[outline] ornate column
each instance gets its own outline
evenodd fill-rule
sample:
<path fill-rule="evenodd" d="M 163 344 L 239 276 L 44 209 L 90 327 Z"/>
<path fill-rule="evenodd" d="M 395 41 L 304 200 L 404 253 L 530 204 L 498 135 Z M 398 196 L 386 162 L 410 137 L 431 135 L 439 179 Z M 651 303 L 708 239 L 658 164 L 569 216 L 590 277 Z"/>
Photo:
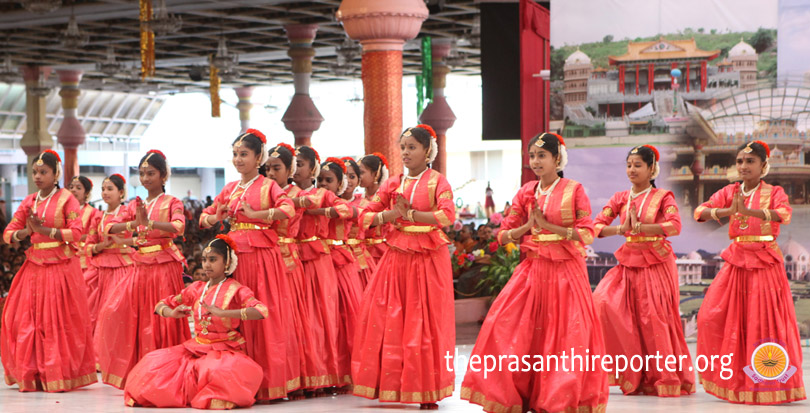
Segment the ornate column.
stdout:
<path fill-rule="evenodd" d="M 312 43 L 315 37 L 318 25 L 313 24 L 298 24 L 285 26 L 290 45 L 288 55 L 292 60 L 295 93 L 289 106 L 282 118 L 286 128 L 294 134 L 296 147 L 303 145 L 311 145 L 311 137 L 313 132 L 318 129 L 324 119 L 314 104 L 309 94 L 309 88 L 312 70 L 312 59 L 315 53 Z"/>
<path fill-rule="evenodd" d="M 234 89 L 239 101 L 236 106 L 239 111 L 241 127 L 240 134 L 244 133 L 250 126 L 250 111 L 253 106 L 251 99 L 253 91 L 253 87 L 249 86 L 241 87 Z"/>
<path fill-rule="evenodd" d="M 434 129 L 437 135 L 438 154 L 432 167 L 441 173 L 446 175 L 447 160 L 446 149 L 446 131 L 453 126 L 456 118 L 444 95 L 444 91 L 446 84 L 446 75 L 451 71 L 444 60 L 450 53 L 452 46 L 452 39 L 441 38 L 432 40 L 432 58 L 433 88 L 434 97 L 432 102 L 425 108 L 419 119 L 420 123 L 428 124 Z"/>
<path fill-rule="evenodd" d="M 342 0 L 336 16 L 343 25 L 349 37 L 359 41 L 363 47 L 362 64 L 362 77 L 364 92 L 364 109 L 365 153 L 377 151 L 382 153 L 389 159 L 391 174 L 402 173 L 402 164 L 397 140 L 402 131 L 402 52 L 405 41 L 412 39 L 420 32 L 422 22 L 428 17 L 428 11 L 423 0 Z"/>
<path fill-rule="evenodd" d="M 35 156 L 45 149 L 50 149 L 53 145 L 53 140 L 47 129 L 46 114 L 46 96 L 35 93 L 33 93 L 32 88 L 36 88 L 39 84 L 40 75 L 44 81 L 51 72 L 51 68 L 47 67 L 33 66 L 23 66 L 22 72 L 26 88 L 26 130 L 20 142 L 21 147 L 28 158 L 27 164 L 30 172 L 30 166 Z M 28 175 L 28 192 L 32 193 L 37 190 L 30 173 Z"/>
<path fill-rule="evenodd" d="M 79 166 L 77 154 L 78 146 L 85 142 L 85 131 L 76 116 L 76 111 L 78 103 L 78 97 L 80 94 L 79 83 L 82 76 L 82 72 L 77 70 L 58 70 L 57 73 L 60 79 L 61 87 L 59 94 L 62 99 L 63 116 L 63 120 L 57 134 L 57 142 L 62 145 L 64 152 L 64 157 L 63 161 L 64 171 L 64 179 L 67 180 L 79 174 Z"/>

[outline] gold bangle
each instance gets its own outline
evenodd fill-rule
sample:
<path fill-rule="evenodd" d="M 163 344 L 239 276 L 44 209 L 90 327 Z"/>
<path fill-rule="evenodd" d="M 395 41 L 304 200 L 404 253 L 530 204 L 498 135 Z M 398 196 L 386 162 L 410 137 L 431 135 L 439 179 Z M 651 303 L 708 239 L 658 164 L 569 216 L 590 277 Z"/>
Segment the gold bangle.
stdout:
<path fill-rule="evenodd" d="M 710 211 L 711 218 L 717 221 L 719 221 L 720 220 L 718 216 L 717 215 L 717 209 L 719 208 L 712 208 Z"/>
<path fill-rule="evenodd" d="M 414 209 L 410 209 L 407 213 L 407 217 L 408 221 L 413 222 L 411 223 L 415 222 L 414 215 L 416 211 Z"/>
<path fill-rule="evenodd" d="M 56 239 L 56 235 L 58 230 L 57 228 L 52 228 L 49 235 L 51 239 Z"/>
<path fill-rule="evenodd" d="M 152 231 L 153 229 L 154 221 L 150 219 L 148 222 L 147 229 L 148 231 Z"/>
<path fill-rule="evenodd" d="M 573 227 L 569 227 L 568 229 L 567 227 L 566 238 L 568 240 L 572 240 L 573 238 Z"/>
<path fill-rule="evenodd" d="M 770 211 L 767 209 L 763 209 L 763 211 L 765 215 L 765 221 L 771 221 L 772 219 L 772 217 Z"/>
<path fill-rule="evenodd" d="M 377 219 L 377 224 L 378 226 L 383 224 L 384 220 L 384 212 L 381 212 L 377 214 L 375 218 Z"/>
<path fill-rule="evenodd" d="M 247 312 L 247 307 L 246 307 L 242 309 L 240 313 L 241 320 L 247 320 L 247 315 L 246 310 Z"/>
<path fill-rule="evenodd" d="M 12 238 L 11 236 L 12 241 L 19 242 L 20 240 L 17 236 L 17 235 L 20 230 L 19 230 L 12 232 Z"/>
<path fill-rule="evenodd" d="M 275 210 L 274 208 L 270 208 L 268 211 L 268 215 L 266 220 L 269 221 L 273 221 L 273 218 Z"/>
<path fill-rule="evenodd" d="M 134 232 L 133 228 L 132 227 L 132 221 L 128 221 L 126 224 L 126 230 L 129 232 Z"/>
<path fill-rule="evenodd" d="M 633 224 L 633 230 L 630 232 L 634 235 L 639 234 L 640 232 L 641 227 L 642 223 L 640 221 Z"/>
<path fill-rule="evenodd" d="M 158 312 L 160 316 L 165 318 L 166 317 L 164 313 L 164 311 L 167 307 L 168 306 L 164 305 L 162 307 L 161 305 L 159 312 Z"/>

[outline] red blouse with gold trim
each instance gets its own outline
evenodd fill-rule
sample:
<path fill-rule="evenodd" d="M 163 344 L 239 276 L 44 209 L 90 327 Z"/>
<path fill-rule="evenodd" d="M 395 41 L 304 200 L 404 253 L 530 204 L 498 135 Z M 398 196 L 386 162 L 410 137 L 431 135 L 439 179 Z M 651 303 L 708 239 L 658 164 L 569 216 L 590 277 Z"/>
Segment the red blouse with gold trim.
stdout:
<path fill-rule="evenodd" d="M 453 200 L 452 188 L 446 178 L 440 173 L 429 168 L 420 179 L 406 179 L 403 186 L 404 174 L 400 174 L 389 179 L 382 184 L 370 203 L 366 207 L 360 216 L 360 220 L 363 230 L 369 230 L 377 214 L 385 210 L 394 209 L 397 197 L 401 194 L 407 201 L 413 199 L 411 207 L 417 211 L 431 212 L 439 224 L 432 225 L 421 223 L 412 223 L 403 217 L 397 218 L 393 225 L 394 230 L 389 233 L 387 240 L 387 245 L 401 250 L 418 252 L 437 249 L 451 243 L 441 228 L 452 225 L 455 219 L 455 207 Z M 401 231 L 402 227 L 415 227 L 433 227 L 433 231 L 426 232 Z"/>
<path fill-rule="evenodd" d="M 300 224 L 304 209 L 295 208 L 294 213 L 289 219 L 276 221 L 273 226 L 279 238 L 279 245 L 281 253 L 288 271 L 293 271 L 295 268 L 295 260 L 300 259 L 297 246 L 294 243 L 299 230 Z M 290 200 L 299 196 L 301 189 L 293 184 L 289 184 L 282 189 Z"/>
<path fill-rule="evenodd" d="M 319 254 L 327 254 L 331 251 L 325 240 L 329 238 L 329 223 L 330 219 L 322 215 L 313 215 L 303 214 L 301 219 L 298 236 L 299 243 L 299 251 L 302 260 L 306 261 L 316 259 Z M 306 197 L 308 201 L 307 209 L 313 209 L 334 207 L 338 214 L 339 218 L 350 218 L 352 214 L 352 208 L 343 200 L 338 197 L 332 192 L 326 189 L 313 187 L 300 193 L 298 197 Z"/>
<path fill-rule="evenodd" d="M 537 241 L 532 240 L 533 235 L 548 236 L 553 237 L 551 232 L 547 230 L 538 231 L 534 229 L 523 236 L 520 243 L 522 251 L 526 251 L 530 257 L 536 257 L 556 261 L 584 258 L 586 254 L 584 246 L 593 243 L 594 230 L 591 214 L 590 202 L 581 184 L 569 179 L 561 178 L 552 192 L 548 195 L 540 195 L 536 192 L 540 181 L 532 181 L 522 186 L 513 199 L 511 208 L 508 215 L 503 220 L 497 237 L 500 244 L 504 245 L 512 241 L 505 239 L 509 230 L 519 227 L 526 223 L 532 210 L 538 206 L 545 205 L 546 197 L 550 197 L 544 213 L 545 219 L 552 224 L 565 227 L 572 227 L 577 231 L 584 242 L 573 240 Z"/>
<path fill-rule="evenodd" d="M 362 212 L 368 205 L 371 202 L 361 194 L 356 194 L 348 204 L 358 210 L 358 218 L 357 222 L 353 221 L 349 231 L 348 237 L 349 247 L 353 253 L 360 269 L 364 270 L 369 268 L 369 263 L 373 258 L 367 246 L 363 243 L 367 235 L 372 234 L 371 237 L 373 237 L 376 227 L 366 231 L 361 231 L 361 225 L 359 225 L 359 217 Z"/>
<path fill-rule="evenodd" d="M 34 245 L 26 251 L 26 258 L 36 264 L 42 265 L 58 263 L 71 258 L 75 255 L 75 250 L 68 244 L 81 239 L 82 224 L 79 218 L 79 203 L 68 190 L 63 188 L 57 190 L 51 198 L 37 203 L 36 201 L 37 193 L 31 194 L 24 199 L 14 214 L 12 219 L 4 231 L 3 238 L 6 243 L 10 243 L 13 233 L 25 227 L 27 218 L 32 212 L 36 202 L 36 215 L 43 219 L 43 226 L 58 229 L 63 241 L 59 241 L 38 233 L 31 234 L 30 239 Z"/>
<path fill-rule="evenodd" d="M 347 242 L 353 229 L 356 237 L 357 230 L 355 220 L 350 218 L 354 213 L 355 207 L 351 205 L 351 201 L 347 201 L 341 198 L 337 197 L 334 203 L 334 208 L 342 210 L 345 208 L 349 208 L 349 218 L 333 218 L 328 220 L 328 233 L 327 238 L 331 240 Z M 331 247 L 333 261 L 336 266 L 340 267 L 356 261 L 355 256 L 351 247 L 347 245 L 335 246 Z"/>
<path fill-rule="evenodd" d="M 185 223 L 184 206 L 180 200 L 170 195 L 162 194 L 147 208 L 148 214 L 148 219 L 158 222 L 170 222 L 178 233 L 173 233 L 156 229 L 149 231 L 144 231 L 138 234 L 135 241 L 138 248 L 138 253 L 134 255 L 135 261 L 144 264 L 157 264 L 175 261 L 185 263 L 185 259 L 182 253 L 172 241 L 176 237 L 180 236 L 184 233 Z M 104 235 L 109 235 L 110 228 L 115 224 L 134 221 L 136 216 L 136 202 L 129 202 L 124 209 L 104 226 Z"/>
<path fill-rule="evenodd" d="M 731 240 L 743 236 L 773 236 L 774 241 L 756 242 L 734 242 L 720 254 L 725 261 L 739 267 L 751 269 L 756 268 L 765 268 L 771 265 L 783 263 L 783 256 L 775 240 L 779 234 L 781 225 L 786 225 L 790 223 L 792 215 L 792 210 L 787 196 L 782 187 L 770 185 L 761 180 L 760 187 L 751 196 L 745 199 L 746 205 L 752 209 L 766 209 L 775 210 L 782 222 L 767 221 L 754 217 L 738 215 L 730 217 L 729 236 Z M 700 221 L 701 212 L 708 208 L 726 208 L 730 207 L 734 198 L 734 194 L 740 190 L 740 183 L 735 183 L 727 186 L 712 195 L 709 200 L 696 208 L 694 214 L 695 219 Z"/>
<path fill-rule="evenodd" d="M 90 204 L 86 204 L 80 208 L 79 216 L 82 224 L 82 236 L 87 235 L 84 241 L 78 241 L 71 244 L 76 249 L 82 269 L 86 268 L 88 263 L 87 260 L 86 250 L 85 246 L 87 238 L 91 235 L 97 233 L 97 226 L 96 224 L 102 212 L 94 208 Z"/>
<path fill-rule="evenodd" d="M 206 309 L 202 308 L 202 318 L 199 317 L 200 311 L 200 299 L 207 282 L 197 281 L 182 290 L 178 295 L 169 297 L 162 300 L 156 305 L 156 309 L 164 304 L 173 309 L 182 304 L 190 307 L 194 319 L 195 337 L 183 344 L 192 351 L 195 343 L 212 347 L 216 350 L 230 350 L 243 351 L 244 339 L 238 331 L 241 322 L 241 318 L 222 318 L 211 315 Z M 227 278 L 223 283 L 218 294 L 216 294 L 217 286 L 212 284 L 206 292 L 204 299 L 207 304 L 214 304 L 218 307 L 225 310 L 239 310 L 243 308 L 256 308 L 265 318 L 269 317 L 268 309 L 265 305 L 255 298 L 254 293 L 247 287 L 242 285 L 232 278 Z M 212 303 L 215 298 L 216 302 Z"/>
<path fill-rule="evenodd" d="M 640 223 L 645 224 L 658 224 L 662 229 L 665 235 L 651 235 L 643 233 L 633 235 L 628 232 L 622 235 L 630 237 L 658 238 L 654 241 L 624 243 L 614 254 L 620 264 L 629 267 L 646 267 L 666 261 L 674 257 L 670 242 L 665 237 L 678 235 L 681 230 L 681 222 L 674 196 L 671 191 L 656 188 L 652 188 L 647 196 L 641 195 L 631 201 L 640 214 Z M 608 203 L 596 217 L 594 221 L 595 234 L 599 234 L 603 228 L 611 224 L 617 216 L 620 218 L 619 222 L 624 222 L 629 212 L 628 198 L 630 190 L 614 193 Z"/>
<path fill-rule="evenodd" d="M 94 256 L 92 250 L 95 245 L 102 242 L 102 237 L 104 232 L 104 228 L 117 217 L 125 213 L 125 206 L 121 205 L 112 213 L 103 212 L 96 218 L 94 226 L 95 230 L 89 233 L 85 246 L 85 253 L 90 259 L 90 263 L 98 267 L 115 268 L 123 266 L 132 265 L 134 261 L 133 257 L 134 249 L 128 246 L 115 244 L 111 245 Z M 127 238 L 131 237 L 131 233 L 127 232 L 123 232 L 115 235 L 120 238 Z"/>
<path fill-rule="evenodd" d="M 227 205 L 231 228 L 229 235 L 237 245 L 237 252 L 249 252 L 256 248 L 270 248 L 276 246 L 278 242 L 278 235 L 273 228 L 274 222 L 263 219 L 256 219 L 248 218 L 244 213 L 240 204 L 243 199 L 254 210 L 266 210 L 274 208 L 280 211 L 288 218 L 292 217 L 295 213 L 292 201 L 275 181 L 259 175 L 256 181 L 244 187 L 239 186 L 239 181 L 229 182 L 215 199 L 212 205 L 204 209 L 200 218 L 200 225 L 204 226 L 209 215 L 215 215 L 220 205 Z M 253 224 L 257 229 L 240 229 L 238 224 Z"/>

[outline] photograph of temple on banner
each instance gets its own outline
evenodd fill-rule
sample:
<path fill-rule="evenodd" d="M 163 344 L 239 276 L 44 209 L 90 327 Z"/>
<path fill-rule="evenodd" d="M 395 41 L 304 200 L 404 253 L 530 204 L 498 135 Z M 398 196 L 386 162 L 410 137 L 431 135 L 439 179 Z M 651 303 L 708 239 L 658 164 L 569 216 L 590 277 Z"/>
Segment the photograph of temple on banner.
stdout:
<path fill-rule="evenodd" d="M 695 332 L 694 319 L 706 289 L 724 264 L 721 253 L 729 245 L 728 222 L 697 224 L 692 217 L 694 209 L 721 188 L 737 180 L 734 164 L 738 146 L 753 140 L 763 140 L 772 148 L 767 183 L 783 186 L 793 208 L 793 222 L 782 227 L 778 242 L 795 301 L 801 336 L 810 337 L 810 142 L 807 135 L 810 112 L 810 66 L 804 57 L 784 58 L 794 63 L 788 75 L 777 70 L 777 46 L 796 50 L 810 34 L 804 22 L 790 25 L 788 16 L 802 16 L 793 3 L 774 0 L 648 2 L 641 0 L 595 2 L 574 0 L 552 3 L 551 26 L 551 128 L 564 136 L 572 154 L 565 175 L 584 183 L 596 214 L 615 192 L 626 189 L 625 158 L 629 149 L 640 144 L 655 144 L 661 153 L 661 173 L 656 186 L 673 191 L 678 202 L 683 228 L 680 235 L 670 239 L 676 252 L 684 327 L 690 335 Z M 588 251 L 589 280 L 594 288 L 616 261 L 612 254 L 621 244 L 621 240 L 598 239 Z"/>

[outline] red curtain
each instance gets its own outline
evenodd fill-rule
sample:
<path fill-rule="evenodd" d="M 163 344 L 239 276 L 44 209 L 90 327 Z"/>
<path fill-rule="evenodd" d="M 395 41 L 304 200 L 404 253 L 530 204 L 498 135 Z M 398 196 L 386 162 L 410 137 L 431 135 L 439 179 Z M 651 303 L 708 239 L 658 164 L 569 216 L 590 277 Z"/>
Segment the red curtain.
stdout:
<path fill-rule="evenodd" d="M 548 82 L 538 77 L 532 76 L 543 70 L 550 70 L 550 30 L 549 11 L 543 7 L 530 0 L 521 0 L 519 8 L 520 12 L 520 68 L 522 169 L 521 180 L 523 184 L 537 178 L 529 167 L 528 156 L 525 150 L 531 138 L 541 132 L 548 130 L 550 113 L 549 109 L 550 95 Z"/>

